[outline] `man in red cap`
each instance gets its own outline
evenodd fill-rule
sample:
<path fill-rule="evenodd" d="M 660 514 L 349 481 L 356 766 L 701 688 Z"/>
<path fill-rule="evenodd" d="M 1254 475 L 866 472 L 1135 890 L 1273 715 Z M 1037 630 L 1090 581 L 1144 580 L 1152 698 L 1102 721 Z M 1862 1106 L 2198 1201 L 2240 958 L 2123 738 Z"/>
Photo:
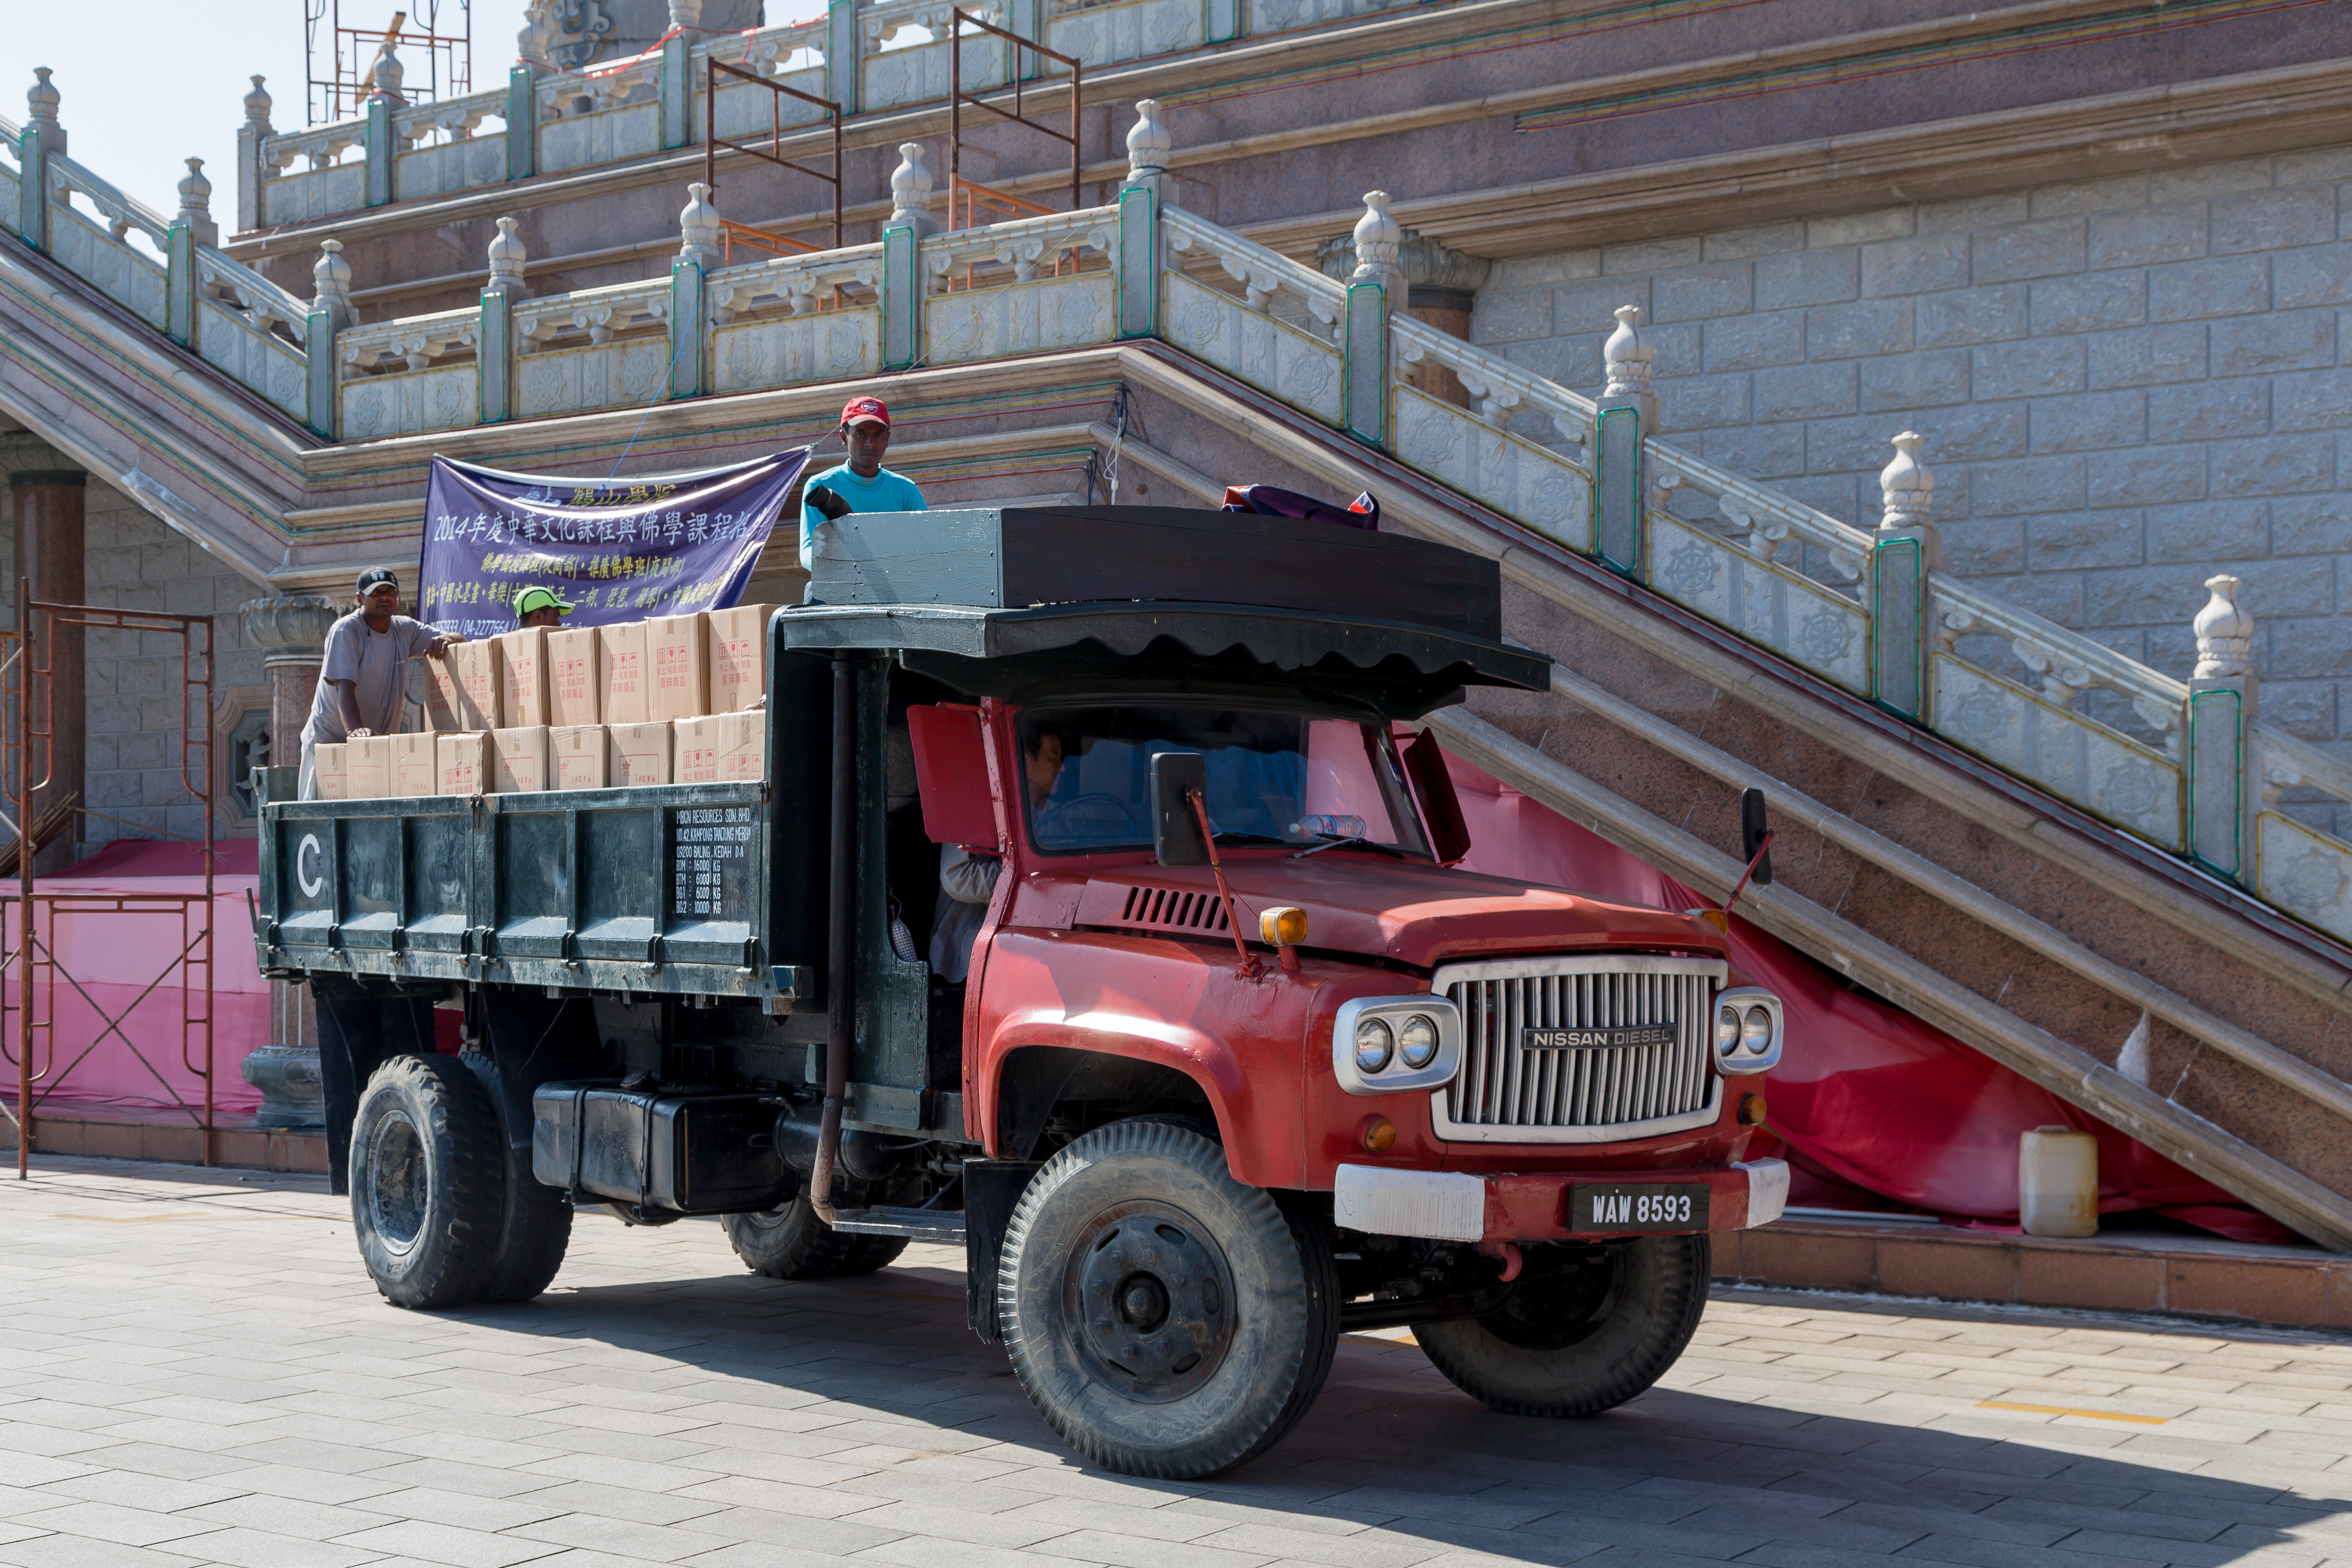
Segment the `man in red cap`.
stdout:
<path fill-rule="evenodd" d="M 844 510 L 855 512 L 916 511 L 929 510 L 921 491 L 909 479 L 880 466 L 890 441 L 890 417 L 885 404 L 872 396 L 856 396 L 845 405 L 840 429 L 847 451 L 845 463 L 809 479 L 803 496 L 811 496 L 820 486 L 840 499 L 829 512 L 816 499 L 804 499 L 799 558 L 804 570 L 813 567 L 814 534 L 829 515 L 839 515 Z"/>

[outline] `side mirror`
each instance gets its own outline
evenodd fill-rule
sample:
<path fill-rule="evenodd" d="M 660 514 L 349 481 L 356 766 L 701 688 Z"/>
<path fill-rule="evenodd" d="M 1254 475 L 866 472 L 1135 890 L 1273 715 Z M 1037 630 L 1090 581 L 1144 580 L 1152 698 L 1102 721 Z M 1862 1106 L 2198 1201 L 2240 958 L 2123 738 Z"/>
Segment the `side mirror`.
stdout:
<path fill-rule="evenodd" d="M 1769 829 L 1765 795 L 1759 787 L 1743 790 L 1741 800 L 1742 862 L 1755 860 Z M 1770 885 L 1773 880 L 1769 851 L 1756 865 L 1752 879 L 1753 883 L 1759 886 Z"/>
<path fill-rule="evenodd" d="M 1209 863 L 1209 848 L 1186 795 L 1188 789 L 1205 787 L 1205 759 L 1200 752 L 1171 751 L 1153 756 L 1150 768 L 1150 799 L 1155 858 L 1162 867 L 1189 867 Z"/>
<path fill-rule="evenodd" d="M 1466 857 L 1472 842 L 1458 796 L 1448 772 L 1441 743 L 1433 732 L 1424 730 L 1403 750 L 1402 761 L 1418 800 L 1430 837 L 1433 858 L 1440 864 L 1453 866 Z"/>

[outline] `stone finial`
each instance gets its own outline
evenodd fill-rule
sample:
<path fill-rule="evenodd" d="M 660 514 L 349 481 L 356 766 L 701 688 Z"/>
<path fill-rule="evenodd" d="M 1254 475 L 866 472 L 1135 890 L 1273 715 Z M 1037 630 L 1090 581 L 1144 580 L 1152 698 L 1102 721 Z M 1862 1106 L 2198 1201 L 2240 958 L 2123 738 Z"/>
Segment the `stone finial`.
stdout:
<path fill-rule="evenodd" d="M 688 184 L 689 201 L 678 216 L 682 242 L 679 258 L 698 260 L 707 273 L 720 266 L 721 216 L 709 198 L 711 186 L 698 181 Z"/>
<path fill-rule="evenodd" d="M 181 204 L 173 222 L 187 226 L 196 244 L 217 247 L 219 240 L 218 227 L 208 210 L 213 184 L 202 174 L 205 159 L 188 156 L 184 161 L 189 173 L 176 184 Z"/>
<path fill-rule="evenodd" d="M 500 293 L 510 302 L 528 297 L 523 273 L 528 256 L 526 248 L 515 233 L 519 221 L 509 216 L 496 219 L 498 232 L 486 247 L 490 275 L 485 291 Z"/>
<path fill-rule="evenodd" d="M 938 232 L 940 226 L 930 209 L 935 181 L 925 163 L 921 143 L 908 142 L 898 146 L 902 161 L 889 177 L 893 206 L 887 226 L 911 226 L 919 239 Z"/>
<path fill-rule="evenodd" d="M 1387 212 L 1391 197 L 1383 191 L 1367 192 L 1362 198 L 1366 210 L 1352 229 L 1357 262 L 1349 280 L 1352 282 L 1381 281 L 1394 286 L 1403 281 L 1398 259 L 1404 230 Z"/>
<path fill-rule="evenodd" d="M 1933 472 L 1916 457 L 1923 437 L 1915 432 L 1906 431 L 1891 437 L 1897 455 L 1881 470 L 1880 479 L 1884 510 L 1879 527 L 1884 531 L 1927 524 L 1930 520 L 1934 481 Z"/>
<path fill-rule="evenodd" d="M 34 68 L 37 82 L 26 91 L 29 128 L 41 132 L 42 145 L 48 151 L 61 153 L 67 150 L 67 135 L 58 120 L 61 93 L 51 82 L 53 68 Z"/>
<path fill-rule="evenodd" d="M 2252 616 L 2235 602 L 2242 581 L 2226 573 L 2205 580 L 2211 597 L 2191 622 L 2199 656 L 2192 676 L 2198 679 L 2243 678 L 2252 675 L 2250 654 L 2254 624 Z"/>
<path fill-rule="evenodd" d="M 1619 324 L 1603 343 L 1606 381 L 1604 397 L 1648 396 L 1655 348 L 1639 326 L 1644 312 L 1642 307 L 1629 304 L 1616 308 L 1612 314 Z"/>
<path fill-rule="evenodd" d="M 310 308 L 329 313 L 331 330 L 339 331 L 356 323 L 356 316 L 349 288 L 352 274 L 351 265 L 341 258 L 341 242 L 328 238 L 320 242 L 321 255 L 312 268 L 316 292 Z"/>
<path fill-rule="evenodd" d="M 370 68 L 368 79 L 372 97 L 383 97 L 396 104 L 402 102 L 401 89 L 404 75 L 404 68 L 397 58 L 394 37 L 386 37 L 382 42 Z"/>
<path fill-rule="evenodd" d="M 546 12 L 545 0 L 538 0 L 526 8 L 524 24 L 517 35 L 518 62 L 543 69 L 552 68 L 548 48 L 554 35 L 554 27 Z"/>
<path fill-rule="evenodd" d="M 699 26 L 704 0 L 667 0 L 669 25 L 672 28 L 695 28 Z"/>
<path fill-rule="evenodd" d="M 1157 190 L 1157 182 L 1166 172 L 1168 156 L 1173 142 L 1171 135 L 1159 118 L 1160 107 L 1157 100 L 1144 99 L 1136 102 L 1137 120 L 1125 139 L 1129 159 L 1129 171 L 1124 183 L 1126 186 L 1150 185 Z"/>
<path fill-rule="evenodd" d="M 243 99 L 246 119 L 243 129 L 266 136 L 275 133 L 269 117 L 273 103 L 272 97 L 264 89 L 265 77 L 257 73 L 250 78 L 254 88 Z"/>

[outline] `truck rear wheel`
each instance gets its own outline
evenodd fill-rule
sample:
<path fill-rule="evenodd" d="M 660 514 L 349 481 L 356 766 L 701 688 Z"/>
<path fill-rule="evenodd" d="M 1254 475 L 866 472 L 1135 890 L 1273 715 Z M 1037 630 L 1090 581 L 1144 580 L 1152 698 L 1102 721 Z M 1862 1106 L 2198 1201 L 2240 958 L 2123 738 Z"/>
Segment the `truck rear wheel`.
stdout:
<path fill-rule="evenodd" d="M 1711 1249 L 1706 1236 L 1649 1236 L 1601 1252 L 1584 1266 L 1531 1278 L 1499 1310 L 1482 1317 L 1417 1325 L 1414 1337 L 1436 1368 L 1465 1392 L 1503 1412 L 1528 1415 L 1583 1416 L 1613 1407 L 1646 1391 L 1676 1360 L 1693 1337 L 1707 1298 Z"/>
<path fill-rule="evenodd" d="M 448 1056 L 402 1055 L 386 1061 L 373 1072 L 356 1109 L 350 1153 L 350 1187 L 355 1229 L 362 1258 L 383 1296 L 396 1306 L 418 1310 L 447 1308 L 470 1300 L 481 1290 L 497 1261 L 504 1226 L 504 1147 L 495 1106 L 473 1072 Z"/>
<path fill-rule="evenodd" d="M 739 1258 L 752 1270 L 778 1279 L 805 1279 L 871 1272 L 887 1265 L 905 1247 L 904 1238 L 853 1235 L 836 1232 L 817 1215 L 805 1197 L 798 1197 L 779 1208 L 762 1212 L 723 1215 L 721 1225 Z"/>
<path fill-rule="evenodd" d="M 1067 1145 L 1033 1178 L 1012 1214 L 1000 1256 L 998 1312 L 1013 1369 L 1034 1405 L 1084 1458 L 1122 1473 L 1175 1479 L 1202 1477 L 1249 1459 L 1280 1439 L 1318 1394 L 1336 1348 L 1338 1286 L 1328 1231 L 1307 1206 L 1287 1211 L 1269 1193 L 1234 1181 L 1220 1146 L 1188 1127 L 1139 1119 L 1096 1130 Z"/>
<path fill-rule="evenodd" d="M 569 1194 L 536 1181 L 528 1141 L 518 1150 L 510 1129 L 504 1129 L 504 1205 L 497 1254 L 487 1280 L 475 1300 L 487 1304 L 509 1304 L 528 1300 L 543 1292 L 558 1273 L 566 1252 L 573 1217 Z M 459 1059 L 472 1070 L 497 1109 L 502 1098 L 499 1069 L 489 1054 L 470 1049 L 460 1053 Z"/>

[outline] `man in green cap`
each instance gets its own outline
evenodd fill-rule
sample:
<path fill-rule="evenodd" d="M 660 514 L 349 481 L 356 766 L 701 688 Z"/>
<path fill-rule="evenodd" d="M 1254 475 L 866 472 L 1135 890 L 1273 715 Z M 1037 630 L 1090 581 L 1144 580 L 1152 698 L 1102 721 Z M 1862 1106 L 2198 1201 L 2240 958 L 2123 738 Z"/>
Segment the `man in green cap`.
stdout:
<path fill-rule="evenodd" d="M 561 626 L 562 615 L 573 607 L 560 599 L 551 589 L 542 586 L 533 585 L 523 588 L 517 595 L 514 605 L 519 626 L 523 628 L 541 627 L 558 630 Z"/>

